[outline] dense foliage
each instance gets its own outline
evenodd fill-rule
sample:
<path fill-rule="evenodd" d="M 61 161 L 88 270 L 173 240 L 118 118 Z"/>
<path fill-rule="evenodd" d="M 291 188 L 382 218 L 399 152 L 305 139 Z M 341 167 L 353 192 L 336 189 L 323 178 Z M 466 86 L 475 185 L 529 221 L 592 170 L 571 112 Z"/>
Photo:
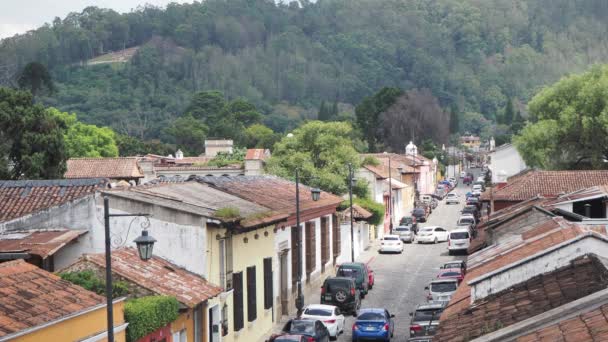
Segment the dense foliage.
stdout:
<path fill-rule="evenodd" d="M 69 15 L 24 35 L 3 40 L 0 44 L 0 61 L 16 74 L 28 63 L 34 61 L 46 66 L 54 77 L 57 91 L 41 100 L 64 111 L 75 112 L 85 122 L 114 128 L 118 132 L 144 139 L 163 138 L 163 130 L 187 110 L 192 94 L 204 90 L 219 90 L 229 99 L 245 98 L 264 114 L 263 123 L 275 131 L 291 131 L 301 119 L 315 119 L 324 100 L 322 119 L 333 114 L 333 103 L 355 105 L 383 87 L 396 87 L 404 90 L 428 88 L 443 108 L 454 108 L 457 113 L 479 113 L 490 122 L 503 115 L 509 102 L 526 103 L 539 86 L 553 82 L 568 72 L 581 71 L 590 64 L 607 61 L 608 53 L 607 9 L 605 0 L 332 0 L 280 2 L 269 0 L 209 0 L 190 4 L 169 4 L 166 9 L 147 6 L 125 14 L 93 7 Z M 137 49 L 133 57 L 109 57 L 103 54 L 126 48 Z"/>
<path fill-rule="evenodd" d="M 179 314 L 179 303 L 174 297 L 164 296 L 148 296 L 130 300 L 125 303 L 124 310 L 125 321 L 129 323 L 126 336 L 128 342 L 134 342 L 143 337 L 172 322 L 178 318 Z"/>
<path fill-rule="evenodd" d="M 357 137 L 350 124 L 343 122 L 331 122 L 311 121 L 294 130 L 292 134 L 285 137 L 275 145 L 272 157 L 268 160 L 267 167 L 268 172 L 289 179 L 294 179 L 296 167 L 299 171 L 300 180 L 303 184 L 318 187 L 325 191 L 340 195 L 348 192 L 348 164 L 351 163 L 355 168 L 359 166 L 360 160 L 357 150 L 353 147 L 356 143 Z"/>
<path fill-rule="evenodd" d="M 105 280 L 100 279 L 92 270 L 83 270 L 83 271 L 59 273 L 59 276 L 63 279 L 77 285 L 82 287 L 87 290 L 94 292 L 100 295 L 105 295 L 106 291 L 105 284 Z M 126 283 L 121 281 L 114 281 L 112 284 L 112 298 L 117 298 L 125 296 L 128 294 L 128 288 Z"/>
<path fill-rule="evenodd" d="M 552 86 L 545 89 L 533 98 L 529 105 L 532 124 L 528 124 L 515 139 L 516 145 L 528 165 L 548 169 L 572 169 L 607 168 L 606 161 L 608 157 L 608 66 L 599 66 L 594 68 L 589 72 L 564 78 Z"/>
<path fill-rule="evenodd" d="M 362 207 L 371 213 L 372 213 L 372 217 L 367 221 L 373 225 L 378 225 L 384 222 L 385 208 L 383 204 L 378 203 L 371 199 L 367 198 L 355 198 L 354 202 Z"/>
<path fill-rule="evenodd" d="M 47 179 L 62 178 L 66 168 L 66 150 L 63 137 L 65 129 L 65 123 L 60 119 L 52 115 L 42 106 L 34 103 L 31 93 L 0 87 L 0 179 Z"/>

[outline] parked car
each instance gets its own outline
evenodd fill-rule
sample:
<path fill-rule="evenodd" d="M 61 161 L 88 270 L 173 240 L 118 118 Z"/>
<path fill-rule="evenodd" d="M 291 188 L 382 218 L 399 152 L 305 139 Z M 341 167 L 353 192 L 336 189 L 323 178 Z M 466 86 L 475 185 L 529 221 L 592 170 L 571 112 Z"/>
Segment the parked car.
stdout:
<path fill-rule="evenodd" d="M 399 226 L 394 229 L 394 231 L 400 238 L 402 242 L 412 243 L 415 239 L 415 235 L 414 230 L 407 226 Z"/>
<path fill-rule="evenodd" d="M 438 206 L 438 201 L 434 198 L 433 197 L 430 203 L 431 208 L 434 209 Z"/>
<path fill-rule="evenodd" d="M 403 243 L 399 235 L 385 235 L 381 240 L 380 248 L 378 253 L 397 253 L 401 254 L 403 251 Z"/>
<path fill-rule="evenodd" d="M 367 263 L 364 263 L 365 266 L 367 270 L 368 278 L 368 290 L 371 290 L 373 287 L 375 283 L 375 279 L 374 272 L 371 268 Z"/>
<path fill-rule="evenodd" d="M 473 227 L 477 226 L 476 225 L 476 222 L 475 217 L 469 214 L 464 214 L 460 216 L 457 222 L 457 226 L 460 226 L 469 225 Z"/>
<path fill-rule="evenodd" d="M 407 340 L 407 342 L 432 342 L 432 336 L 422 336 L 418 337 L 412 337 Z"/>
<path fill-rule="evenodd" d="M 416 207 L 412 212 L 412 216 L 415 217 L 417 223 L 418 222 L 426 222 L 427 216 L 427 212 L 426 208 L 422 207 Z"/>
<path fill-rule="evenodd" d="M 470 243 L 472 239 L 472 232 L 468 229 L 458 229 L 450 232 L 449 236 L 448 245 L 448 254 L 450 255 L 455 252 L 463 252 L 467 253 Z"/>
<path fill-rule="evenodd" d="M 445 263 L 439 268 L 442 269 L 450 269 L 457 268 L 461 269 L 462 273 L 465 274 L 466 274 L 466 261 L 462 260 L 454 260 Z"/>
<path fill-rule="evenodd" d="M 455 279 L 438 279 L 433 281 L 424 289 L 428 291 L 427 300 L 431 301 L 435 300 L 439 300 L 440 296 L 448 295 L 452 295 L 456 290 L 458 286 L 458 281 Z"/>
<path fill-rule="evenodd" d="M 435 334 L 439 324 L 439 318 L 444 309 L 444 305 L 439 303 L 430 303 L 428 304 L 424 304 L 418 305 L 414 312 L 409 313 L 411 317 L 410 324 L 410 337 L 431 336 Z"/>
<path fill-rule="evenodd" d="M 462 171 L 460 174 L 460 178 L 465 178 L 467 174 L 465 171 Z"/>
<path fill-rule="evenodd" d="M 440 200 L 441 200 L 446 197 L 447 192 L 443 186 L 436 188 L 434 195 Z"/>
<path fill-rule="evenodd" d="M 417 236 L 417 243 L 436 243 L 442 241 L 447 241 L 448 237 L 448 231 L 441 227 L 437 226 L 431 226 L 425 227 L 420 229 L 419 233 Z"/>
<path fill-rule="evenodd" d="M 477 222 L 478 220 L 479 222 L 480 214 L 479 210 L 476 205 L 466 205 L 461 211 L 462 214 L 469 214 L 474 216 Z"/>
<path fill-rule="evenodd" d="M 451 193 L 446 196 L 446 204 L 458 204 L 460 203 L 460 199 L 458 195 L 454 193 Z"/>
<path fill-rule="evenodd" d="M 352 328 L 352 341 L 356 342 L 364 340 L 390 341 L 394 333 L 394 315 L 390 314 L 387 309 L 373 308 L 361 309 L 359 314 Z"/>
<path fill-rule="evenodd" d="M 463 183 L 466 185 L 470 185 L 472 182 L 472 177 L 470 176 L 465 176 L 463 180 Z"/>
<path fill-rule="evenodd" d="M 328 330 L 330 338 L 337 338 L 337 336 L 343 332 L 345 319 L 338 307 L 332 305 L 314 304 L 310 304 L 304 308 L 301 319 L 318 320 L 322 322 Z"/>
<path fill-rule="evenodd" d="M 399 223 L 399 226 L 412 228 L 414 232 L 414 235 L 417 231 L 418 226 L 417 223 L 416 218 L 413 216 L 405 216 L 403 217 L 402 217 Z"/>
<path fill-rule="evenodd" d="M 473 182 L 473 189 L 475 189 L 475 186 L 480 186 L 479 190 L 483 192 L 484 190 L 485 192 L 485 182 L 481 181 L 477 181 Z"/>
<path fill-rule="evenodd" d="M 300 319 L 291 319 L 284 326 L 282 331 L 287 334 L 306 335 L 308 338 L 307 342 L 329 342 L 329 332 L 327 328 L 322 321 L 318 320 Z"/>
<path fill-rule="evenodd" d="M 468 198 L 466 204 L 469 205 L 474 205 L 478 207 L 479 209 L 480 203 L 479 198 L 474 196 Z"/>
<path fill-rule="evenodd" d="M 365 263 L 359 262 L 354 262 L 350 263 L 345 263 L 340 265 L 336 273 L 336 276 L 353 278 L 357 286 L 361 293 L 362 299 L 368 293 L 369 287 L 369 276 L 367 272 L 367 267 Z M 402 242 L 398 238 L 397 236 L 398 242 Z"/>
<path fill-rule="evenodd" d="M 268 340 L 265 341 L 270 342 L 308 342 L 310 337 L 306 335 L 298 334 L 294 334 L 281 333 L 277 334 L 273 334 Z"/>
<path fill-rule="evenodd" d="M 360 292 L 356 285 L 354 279 L 345 277 L 329 277 L 325 279 L 321 291 L 320 303 L 338 307 L 342 313 L 349 313 L 356 317 L 357 311 L 361 306 Z"/>
<path fill-rule="evenodd" d="M 459 268 L 455 268 L 453 269 L 442 269 L 437 276 L 437 279 L 454 279 L 458 280 L 458 284 L 460 284 L 464 278 L 464 275 Z"/>

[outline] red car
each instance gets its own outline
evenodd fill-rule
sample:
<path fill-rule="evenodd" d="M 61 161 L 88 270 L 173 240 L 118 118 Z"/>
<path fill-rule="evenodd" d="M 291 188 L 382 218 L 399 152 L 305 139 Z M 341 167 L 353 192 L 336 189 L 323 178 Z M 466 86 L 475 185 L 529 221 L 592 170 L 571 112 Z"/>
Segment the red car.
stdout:
<path fill-rule="evenodd" d="M 368 284 L 368 289 L 372 289 L 372 288 L 374 284 L 374 273 L 373 271 L 367 263 L 366 262 L 365 266 L 367 270 L 368 276 L 368 280 L 369 286 Z"/>
<path fill-rule="evenodd" d="M 458 285 L 464 279 L 464 275 L 461 269 L 459 268 L 453 268 L 449 269 L 442 269 L 438 275 L 437 276 L 438 279 L 457 279 L 458 281 Z"/>

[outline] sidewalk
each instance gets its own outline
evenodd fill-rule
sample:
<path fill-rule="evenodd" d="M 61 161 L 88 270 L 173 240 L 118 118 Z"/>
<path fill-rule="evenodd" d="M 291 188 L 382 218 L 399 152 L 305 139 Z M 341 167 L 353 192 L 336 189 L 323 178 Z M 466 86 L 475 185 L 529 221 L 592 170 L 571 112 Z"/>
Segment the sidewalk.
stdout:
<path fill-rule="evenodd" d="M 371 265 L 375 259 L 379 245 L 379 240 L 372 240 L 367 249 L 361 252 L 359 256 L 356 260 L 358 262 L 364 262 Z M 316 288 L 304 290 L 305 306 L 309 304 L 318 304 L 320 301 L 320 289 Z M 273 333 L 280 332 L 289 319 L 294 318 L 295 315 L 291 316 L 283 316 L 279 321 L 274 323 L 273 327 L 267 335 L 269 336 Z M 262 340 L 258 342 L 263 342 L 266 340 Z M 336 270 L 334 269 L 334 275 Z"/>

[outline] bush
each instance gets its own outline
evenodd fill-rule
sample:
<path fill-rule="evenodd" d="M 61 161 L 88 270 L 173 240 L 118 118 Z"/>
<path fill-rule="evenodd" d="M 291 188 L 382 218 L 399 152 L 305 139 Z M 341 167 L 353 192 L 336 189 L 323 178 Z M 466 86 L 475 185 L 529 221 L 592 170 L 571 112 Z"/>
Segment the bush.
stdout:
<path fill-rule="evenodd" d="M 370 199 L 358 198 L 353 201 L 362 207 L 372 213 L 372 217 L 367 221 L 373 225 L 380 225 L 383 221 L 385 212 L 385 208 L 383 204 L 377 203 Z"/>
<path fill-rule="evenodd" d="M 366 156 L 362 161 L 361 165 L 365 166 L 369 165 L 370 166 L 378 166 L 380 165 L 380 161 L 376 158 L 372 156 Z"/>
<path fill-rule="evenodd" d="M 179 303 L 174 297 L 164 296 L 149 296 L 127 301 L 124 307 L 124 313 L 125 319 L 129 324 L 127 328 L 127 342 L 135 341 L 143 337 L 176 320 L 179 314 Z"/>
<path fill-rule="evenodd" d="M 105 296 L 105 280 L 100 279 L 92 270 L 84 270 L 77 272 L 67 272 L 58 274 L 61 278 L 95 293 Z M 118 281 L 112 282 L 112 297 L 117 298 L 125 296 L 128 294 L 128 286 L 126 282 Z"/>
<path fill-rule="evenodd" d="M 238 208 L 232 207 L 224 207 L 217 210 L 216 211 L 214 216 L 218 218 L 225 219 L 235 219 L 240 217 L 240 211 Z"/>

